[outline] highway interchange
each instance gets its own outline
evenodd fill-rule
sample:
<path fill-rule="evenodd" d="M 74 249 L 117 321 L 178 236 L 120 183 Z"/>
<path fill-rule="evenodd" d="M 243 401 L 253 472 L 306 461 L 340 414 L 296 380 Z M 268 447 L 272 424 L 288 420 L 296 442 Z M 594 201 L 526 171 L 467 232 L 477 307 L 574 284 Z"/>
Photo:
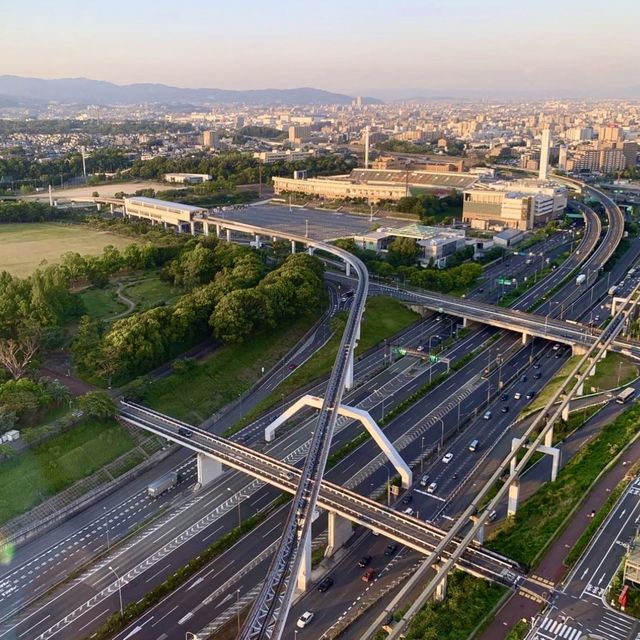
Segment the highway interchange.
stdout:
<path fill-rule="evenodd" d="M 121 499 L 114 494 L 105 511 L 94 520 L 96 508 L 67 523 L 74 538 L 63 547 L 46 553 L 46 561 L 32 554 L 39 543 L 44 551 L 46 543 L 38 541 L 18 551 L 16 558 L 33 557 L 33 564 L 16 567 L 22 577 L 17 583 L 24 583 L 31 570 L 37 576 L 28 591 L 34 594 L 40 583 L 46 585 L 47 567 L 57 567 L 74 559 L 67 551 L 72 543 L 78 558 L 90 558 L 96 547 L 106 545 L 107 521 L 114 539 L 152 513 L 159 505 L 174 501 L 177 508 L 168 511 L 153 527 L 144 544 L 124 548 L 72 583 L 90 599 L 97 589 L 111 580 L 109 562 L 119 574 L 123 567 L 114 563 L 125 560 L 128 567 L 150 555 L 148 545 L 151 539 L 155 547 L 176 538 L 174 531 L 181 531 L 213 513 L 219 516 L 189 540 L 188 550 L 180 546 L 141 580 L 127 583 L 123 591 L 128 601 L 135 599 L 198 552 L 198 543 L 205 546 L 237 522 L 238 517 L 245 518 L 278 494 L 271 489 L 260 489 L 243 502 L 236 497 L 247 487 L 246 477 L 233 472 L 223 479 L 225 486 L 210 487 L 191 497 L 186 491 L 188 483 L 156 504 L 148 504 L 141 490 L 147 479 L 139 479 L 137 493 Z M 550 348 L 534 342 L 523 348 L 518 346 L 519 339 L 505 334 L 490 346 L 492 351 L 501 353 L 504 364 L 484 380 L 481 371 L 492 358 L 479 357 L 454 374 L 408 412 L 390 423 L 385 431 L 391 439 L 400 439 L 412 425 L 415 430 L 400 451 L 411 451 L 410 459 L 416 459 L 416 441 L 423 445 L 417 456 L 437 450 L 440 442 L 456 432 L 459 411 L 462 420 L 478 414 L 478 408 L 498 394 L 498 377 L 504 382 L 515 378 L 529 367 L 532 354 L 537 358 Z M 238 577 L 237 565 L 250 567 L 244 557 L 256 559 L 279 538 L 282 530 L 282 513 L 277 512 L 250 535 L 242 546 L 224 554 L 164 602 L 120 636 L 125 637 L 138 627 L 134 637 L 161 638 L 157 624 L 169 638 L 179 631 L 196 630 L 206 625 L 212 617 L 211 611 L 234 609 L 228 595 L 239 588 L 238 601 L 243 609 L 251 595 L 255 595 L 256 576 L 264 576 L 266 557 L 241 578 L 242 584 L 234 583 L 204 606 L 206 578 L 214 574 L 216 586 Z M 411 506 L 424 518 L 438 520 L 441 527 L 473 493 L 469 482 L 475 465 L 488 450 L 480 450 L 476 456 L 466 455 L 470 433 L 483 432 L 482 438 L 490 443 L 505 431 L 524 403 L 512 402 L 508 414 L 499 413 L 499 397 L 495 401 L 494 420 L 481 422 L 481 415 L 451 446 L 456 462 L 457 478 L 449 471 L 450 467 L 436 461 L 432 468 L 430 458 L 424 470 L 440 485 L 433 496 L 416 488 Z M 371 395 L 375 402 L 369 409 L 375 417 L 382 412 L 382 397 L 388 410 L 443 369 L 444 365 L 424 365 L 411 358 L 403 358 L 347 397 L 347 403 L 356 403 Z M 366 494 L 385 483 L 388 473 L 370 441 L 327 473 L 329 479 L 357 489 Z M 0 637 L 51 637 L 47 635 L 37 636 L 66 610 L 63 605 L 57 614 L 54 607 L 28 616 L 14 630 L 4 625 Z M 454 326 L 448 319 L 430 317 L 404 336 L 405 344 L 428 341 L 429 336 L 451 334 Z M 117 588 L 97 607 L 93 607 L 72 629 L 80 637 L 91 630 L 109 612 L 117 610 Z M 497 331 L 486 327 L 473 331 L 460 342 L 452 345 L 446 353 L 453 363 L 462 355 L 482 346 Z M 285 457 L 298 449 L 307 436 L 312 421 L 306 421 L 299 427 L 278 439 L 271 454 Z M 341 572 L 339 584 L 332 588 L 332 593 L 352 596 L 363 570 L 353 566 L 351 580 Z M 599 303 L 599 295 L 590 294 L 580 296 L 565 312 L 577 317 L 584 314 L 592 303 Z M 565 357 L 541 360 L 541 387 L 564 361 Z M 391 577 L 411 563 L 401 549 L 386 572 Z M 355 432 L 353 425 L 344 425 L 334 440 L 334 448 L 351 439 Z M 381 355 L 380 350 L 358 363 L 357 370 L 374 369 Z M 239 435 L 249 442 L 259 441 L 261 426 L 252 425 Z M 330 597 L 334 609 L 326 610 L 326 618 L 335 620 L 337 611 L 348 598 Z M 387 544 L 381 539 L 371 544 L 371 535 L 366 535 L 365 547 L 377 549 L 376 558 Z M 186 460 L 182 463 L 188 480 L 193 477 L 193 465 Z M 616 267 L 615 281 L 630 263 L 621 261 Z M 365 473 L 361 462 L 372 460 L 370 473 Z M 14 592 L 6 594 L 17 602 L 26 598 Z M 485 285 L 487 297 L 496 294 L 495 289 Z M 76 594 L 63 596 L 61 600 L 77 600 Z M 322 594 L 311 593 L 308 598 L 321 598 Z M 324 520 L 320 518 L 315 529 L 320 529 Z M 290 624 L 296 617 L 297 607 L 291 616 Z M 483 292 L 475 291 L 474 297 L 482 297 Z M 89 529 L 76 530 L 81 523 Z M 550 311 L 560 312 L 559 304 Z M 319 615 L 314 626 L 323 622 Z M 418 416 L 426 418 L 421 425 Z"/>

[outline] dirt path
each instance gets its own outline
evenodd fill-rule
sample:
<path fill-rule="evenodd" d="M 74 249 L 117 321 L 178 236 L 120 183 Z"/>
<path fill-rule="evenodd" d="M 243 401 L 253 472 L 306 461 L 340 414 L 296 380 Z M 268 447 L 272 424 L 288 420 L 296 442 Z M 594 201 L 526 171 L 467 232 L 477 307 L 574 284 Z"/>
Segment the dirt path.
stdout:
<path fill-rule="evenodd" d="M 116 320 L 126 316 L 133 312 L 136 306 L 136 303 L 122 293 L 125 287 L 137 283 L 125 283 L 120 282 L 117 287 L 116 292 L 117 299 L 128 307 L 126 310 L 109 318 L 109 320 Z"/>

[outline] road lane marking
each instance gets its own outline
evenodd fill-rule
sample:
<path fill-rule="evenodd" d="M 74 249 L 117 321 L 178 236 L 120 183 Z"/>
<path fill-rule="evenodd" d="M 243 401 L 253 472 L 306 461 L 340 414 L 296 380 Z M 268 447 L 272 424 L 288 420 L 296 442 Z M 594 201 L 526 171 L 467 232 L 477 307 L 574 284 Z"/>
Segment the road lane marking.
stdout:
<path fill-rule="evenodd" d="M 18 635 L 18 637 L 21 637 L 25 635 L 46 620 L 52 616 L 50 614 L 41 619 L 41 620 L 30 627 L 25 631 Z"/>
<path fill-rule="evenodd" d="M 97 615 L 84 625 L 78 629 L 80 631 L 84 629 L 101 617 L 106 613 L 110 612 L 110 608 L 108 608 L 103 611 Z"/>
<path fill-rule="evenodd" d="M 160 569 L 146 580 L 145 581 L 146 584 L 155 578 L 166 569 L 171 567 L 171 564 L 167 564 L 166 566 Z"/>
<path fill-rule="evenodd" d="M 152 627 L 157 625 L 158 624 L 167 617 L 172 614 L 175 610 L 179 608 L 179 605 L 177 605 L 174 607 L 168 612 L 151 625 Z"/>

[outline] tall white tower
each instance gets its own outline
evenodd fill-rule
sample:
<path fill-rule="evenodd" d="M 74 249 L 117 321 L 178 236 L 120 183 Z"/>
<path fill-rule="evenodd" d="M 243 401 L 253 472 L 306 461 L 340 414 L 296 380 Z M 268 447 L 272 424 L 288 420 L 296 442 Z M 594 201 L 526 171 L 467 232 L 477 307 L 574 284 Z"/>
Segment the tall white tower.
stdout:
<path fill-rule="evenodd" d="M 550 131 L 548 128 L 543 130 L 542 135 L 539 169 L 539 180 L 543 181 L 547 179 L 547 174 L 549 162 L 550 140 Z"/>
<path fill-rule="evenodd" d="M 368 125 L 365 129 L 365 147 L 364 164 L 364 168 L 367 169 L 369 168 L 369 127 Z"/>

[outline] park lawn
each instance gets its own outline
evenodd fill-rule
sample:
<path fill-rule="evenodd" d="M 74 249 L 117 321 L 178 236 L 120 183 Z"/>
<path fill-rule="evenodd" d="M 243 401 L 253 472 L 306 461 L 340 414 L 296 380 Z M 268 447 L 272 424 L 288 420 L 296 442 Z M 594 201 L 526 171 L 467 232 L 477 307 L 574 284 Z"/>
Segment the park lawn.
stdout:
<path fill-rule="evenodd" d="M 67 488 L 78 480 L 90 475 L 132 448 L 135 444 L 127 431 L 115 421 L 84 420 L 68 431 L 54 437 L 5 461 L 0 464 L 0 524 L 4 523 L 38 504 L 49 497 Z"/>
<path fill-rule="evenodd" d="M 93 288 L 84 290 L 80 295 L 87 314 L 94 319 L 103 320 L 107 320 L 111 317 L 123 312 L 128 308 L 118 299 L 114 285 L 111 285 L 101 289 Z"/>
<path fill-rule="evenodd" d="M 175 301 L 178 297 L 184 293 L 182 288 L 173 286 L 169 283 L 161 280 L 159 276 L 153 276 L 133 283 L 124 287 L 122 294 L 133 301 L 136 305 L 136 311 L 142 311 L 156 306 L 162 303 L 169 304 Z"/>
<path fill-rule="evenodd" d="M 122 248 L 132 243 L 134 239 L 126 238 L 80 225 L 67 225 L 48 223 L 15 223 L 0 225 L 0 244 L 2 248 L 0 255 L 0 271 L 5 270 L 16 276 L 24 277 L 29 275 L 41 262 L 56 263 L 64 252 L 77 252 L 83 255 L 99 255 L 105 246 L 112 245 L 118 248 Z"/>
<path fill-rule="evenodd" d="M 592 392 L 592 387 L 598 390 L 605 390 L 627 385 L 638 377 L 639 371 L 638 366 L 627 357 L 613 352 L 609 352 L 606 357 L 597 363 L 595 376 L 588 378 L 585 382 L 585 391 Z"/>
<path fill-rule="evenodd" d="M 148 406 L 179 419 L 199 423 L 236 398 L 243 392 L 250 388 L 262 375 L 262 367 L 267 371 L 296 344 L 318 319 L 314 317 L 305 317 L 272 331 L 252 336 L 243 343 L 223 346 L 215 350 L 208 359 L 188 371 L 174 374 L 166 378 L 153 382 L 144 395 L 144 401 Z"/>

